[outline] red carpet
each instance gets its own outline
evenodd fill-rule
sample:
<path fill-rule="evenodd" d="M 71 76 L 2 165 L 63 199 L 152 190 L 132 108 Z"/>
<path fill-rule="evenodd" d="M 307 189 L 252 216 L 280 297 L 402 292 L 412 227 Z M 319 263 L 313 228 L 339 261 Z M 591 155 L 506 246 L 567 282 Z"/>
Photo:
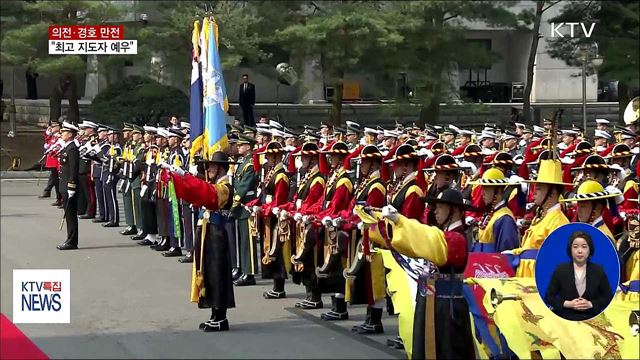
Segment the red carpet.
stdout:
<path fill-rule="evenodd" d="M 19 329 L 6 317 L 2 314 L 0 314 L 0 359 L 48 359 L 48 356 L 44 353 Z"/>

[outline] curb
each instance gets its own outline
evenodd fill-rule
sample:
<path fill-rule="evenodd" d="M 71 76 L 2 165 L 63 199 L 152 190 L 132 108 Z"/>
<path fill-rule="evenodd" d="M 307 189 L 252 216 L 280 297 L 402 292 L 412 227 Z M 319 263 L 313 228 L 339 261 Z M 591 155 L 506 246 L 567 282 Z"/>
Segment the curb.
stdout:
<path fill-rule="evenodd" d="M 43 171 L 42 172 L 36 171 L 0 171 L 0 179 L 39 179 L 37 178 L 43 179 L 47 179 L 49 176 L 49 171 Z"/>

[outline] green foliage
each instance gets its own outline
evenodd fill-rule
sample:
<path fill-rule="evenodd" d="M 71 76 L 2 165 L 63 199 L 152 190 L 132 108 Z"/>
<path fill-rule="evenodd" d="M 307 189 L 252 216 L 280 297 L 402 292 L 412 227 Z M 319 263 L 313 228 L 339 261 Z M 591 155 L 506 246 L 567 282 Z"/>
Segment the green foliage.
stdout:
<path fill-rule="evenodd" d="M 638 14 L 640 10 L 640 4 L 636 1 L 578 1 L 566 3 L 560 14 L 549 22 L 579 22 L 588 23 L 595 22 L 596 24 L 591 38 L 584 38 L 582 31 L 576 31 L 576 38 L 559 38 L 550 41 L 548 50 L 552 57 L 564 60 L 567 64 L 576 66 L 580 63 L 576 56 L 575 50 L 581 43 L 590 43 L 594 41 L 598 44 L 599 53 L 604 59 L 603 65 L 596 70 L 600 77 L 612 80 L 617 80 L 633 88 L 640 88 L 640 24 Z"/>
<path fill-rule="evenodd" d="M 187 96 L 176 88 L 160 84 L 152 79 L 136 76 L 131 76 L 110 86 L 96 96 L 91 105 L 91 112 L 97 121 L 107 124 L 111 124 L 119 126 L 124 122 L 133 122 L 141 125 L 147 123 L 157 123 L 161 117 L 170 115 L 187 116 L 189 109 L 189 101 Z"/>

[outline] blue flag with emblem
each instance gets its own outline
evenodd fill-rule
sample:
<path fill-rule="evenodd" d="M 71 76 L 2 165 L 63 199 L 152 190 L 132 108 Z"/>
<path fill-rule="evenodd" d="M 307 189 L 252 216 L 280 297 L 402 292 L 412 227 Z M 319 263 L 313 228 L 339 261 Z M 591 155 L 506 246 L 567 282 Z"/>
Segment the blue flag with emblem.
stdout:
<path fill-rule="evenodd" d="M 214 18 L 210 17 L 207 57 L 207 62 L 206 70 L 204 74 L 204 94 L 203 98 L 204 112 L 204 133 L 203 156 L 206 159 L 210 159 L 213 153 L 217 151 L 224 151 L 229 147 L 226 129 L 226 118 L 229 105 L 227 97 L 219 53 L 219 45 L 218 26 Z"/>
<path fill-rule="evenodd" d="M 194 159 L 195 154 L 201 151 L 203 147 L 204 133 L 203 111 L 202 104 L 202 84 L 200 60 L 200 36 L 199 21 L 195 21 L 192 36 L 192 67 L 190 93 L 190 136 L 191 142 L 190 159 Z"/>

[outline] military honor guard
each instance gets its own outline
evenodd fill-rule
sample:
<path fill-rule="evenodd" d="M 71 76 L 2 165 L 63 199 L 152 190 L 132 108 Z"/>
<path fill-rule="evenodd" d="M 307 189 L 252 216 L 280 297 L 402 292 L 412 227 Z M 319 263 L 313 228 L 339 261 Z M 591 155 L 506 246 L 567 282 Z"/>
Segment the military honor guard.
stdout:
<path fill-rule="evenodd" d="M 77 126 L 71 123 L 63 122 L 61 129 L 61 140 L 64 142 L 58 156 L 61 165 L 60 180 L 60 188 L 62 195 L 64 210 L 63 219 L 66 224 L 67 230 L 67 237 L 65 241 L 57 246 L 57 250 L 72 250 L 78 248 L 78 218 L 77 214 L 78 204 L 78 199 L 77 195 L 79 179 L 79 173 L 80 157 L 78 147 L 75 138 L 79 130 Z"/>

